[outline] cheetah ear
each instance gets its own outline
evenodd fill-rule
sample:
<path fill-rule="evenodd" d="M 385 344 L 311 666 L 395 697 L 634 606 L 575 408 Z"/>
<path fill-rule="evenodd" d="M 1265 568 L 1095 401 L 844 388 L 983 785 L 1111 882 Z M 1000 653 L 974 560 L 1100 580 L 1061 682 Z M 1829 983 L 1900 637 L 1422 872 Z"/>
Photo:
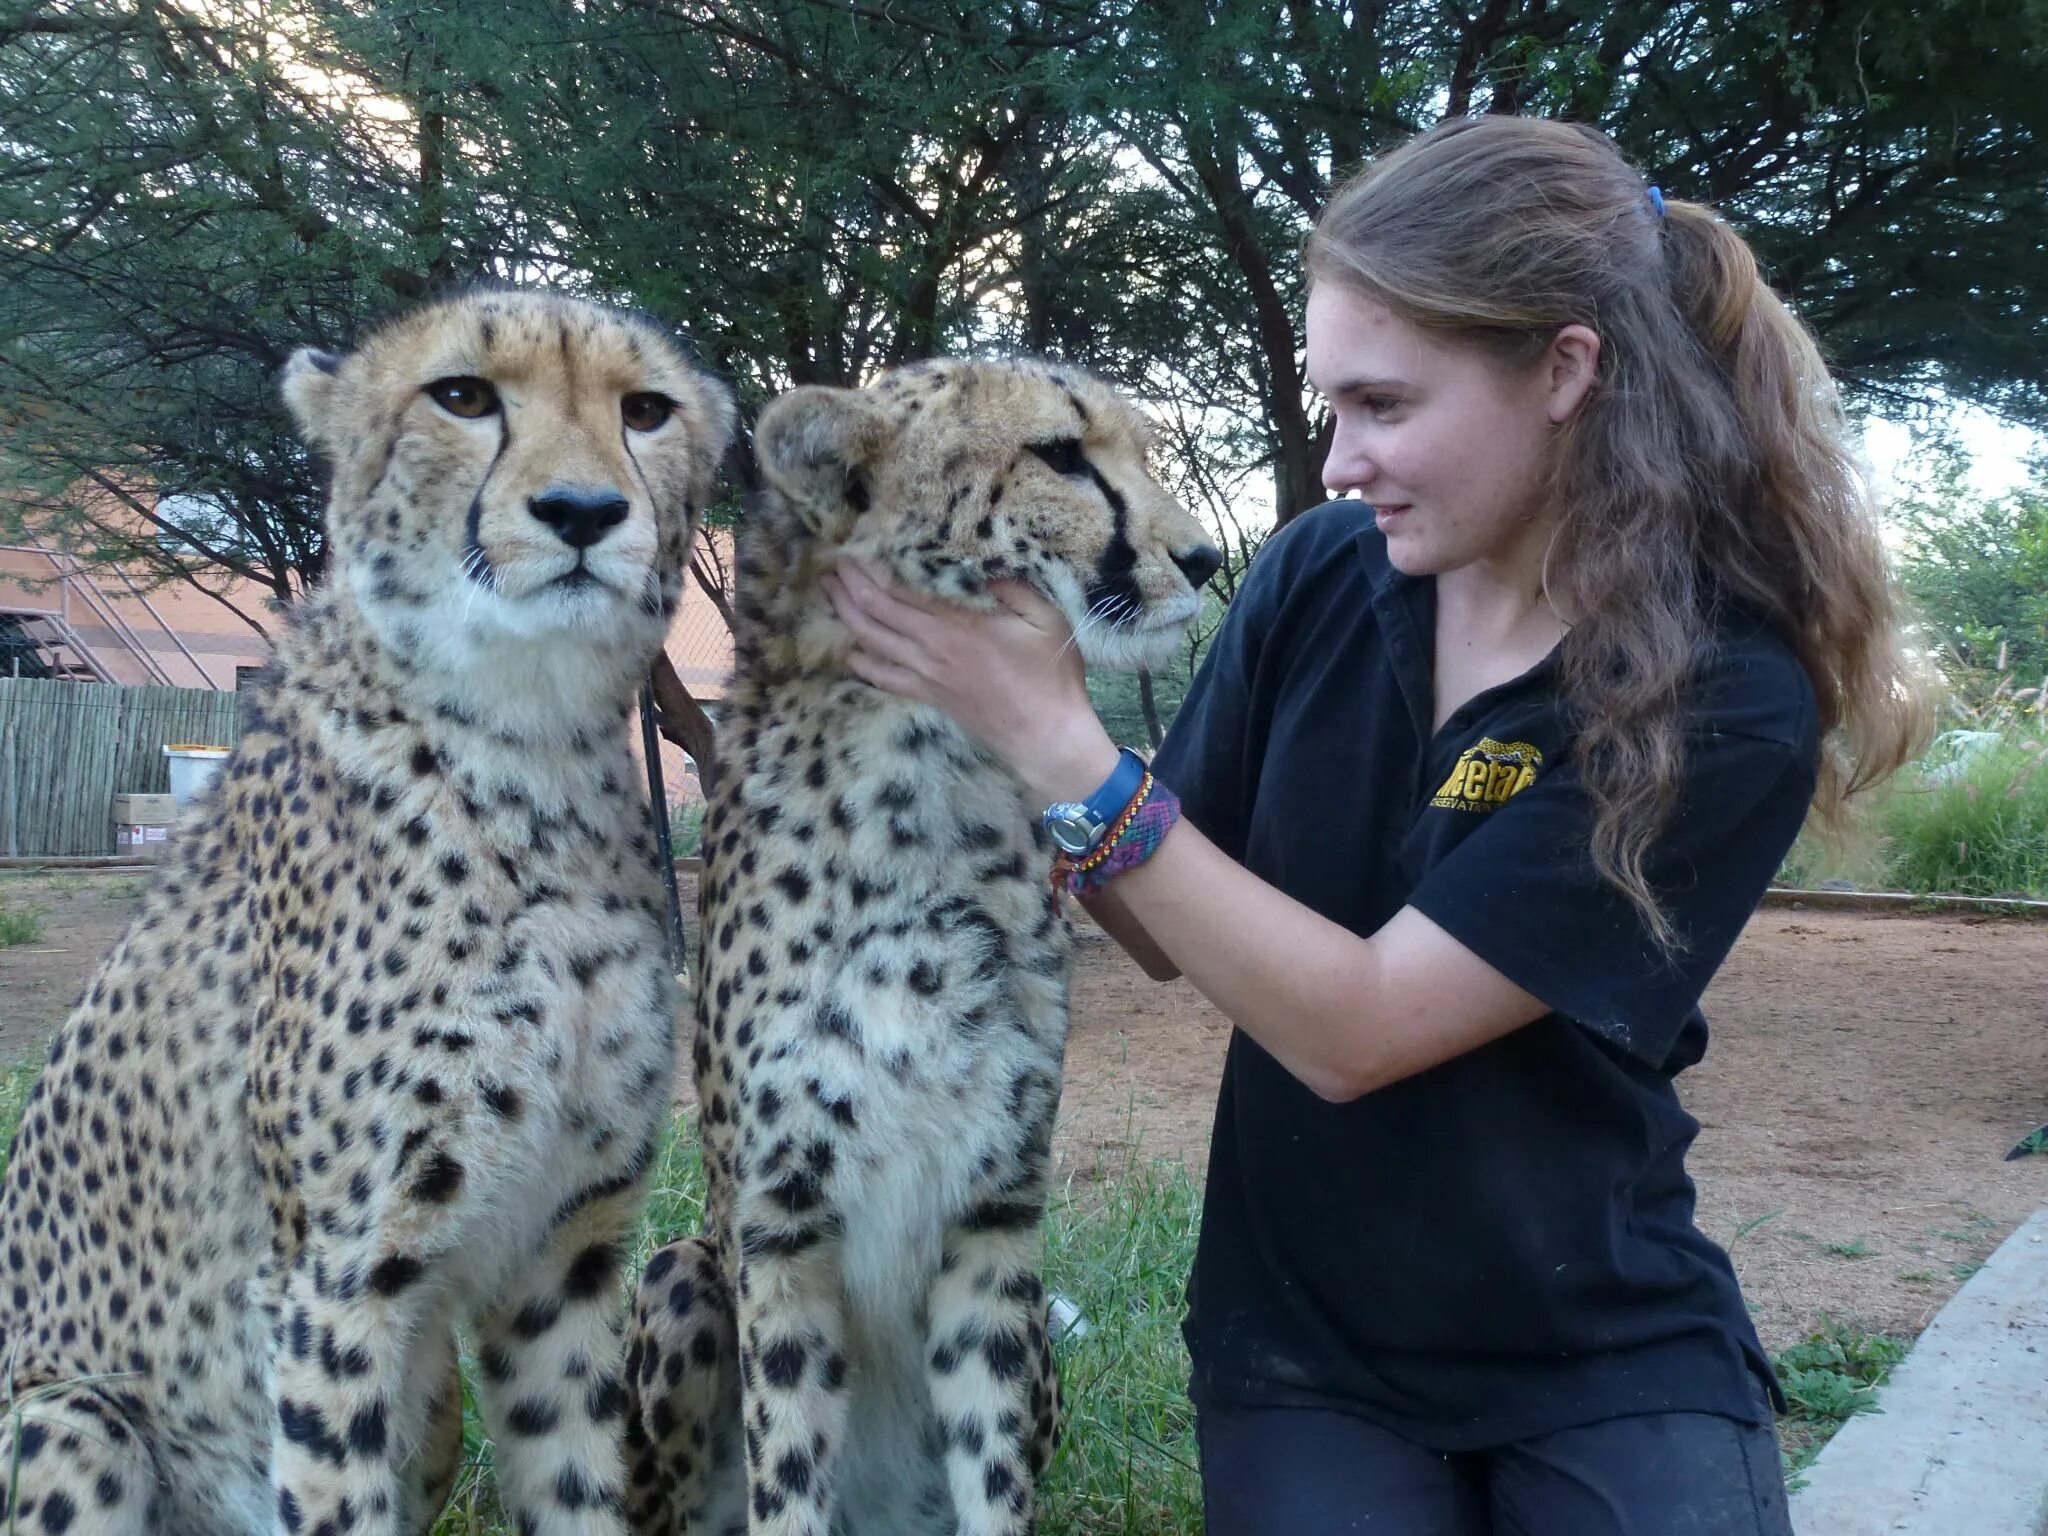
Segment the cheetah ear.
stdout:
<path fill-rule="evenodd" d="M 889 417 L 861 390 L 804 385 L 777 398 L 762 414 L 755 432 L 756 454 L 766 481 L 785 495 L 808 527 L 824 538 L 842 537 L 870 502 L 869 469 L 895 434 Z"/>
<path fill-rule="evenodd" d="M 301 347 L 294 352 L 283 367 L 280 385 L 284 400 L 304 438 L 315 447 L 327 447 L 329 443 L 328 427 L 341 359 L 334 353 L 312 347 Z"/>

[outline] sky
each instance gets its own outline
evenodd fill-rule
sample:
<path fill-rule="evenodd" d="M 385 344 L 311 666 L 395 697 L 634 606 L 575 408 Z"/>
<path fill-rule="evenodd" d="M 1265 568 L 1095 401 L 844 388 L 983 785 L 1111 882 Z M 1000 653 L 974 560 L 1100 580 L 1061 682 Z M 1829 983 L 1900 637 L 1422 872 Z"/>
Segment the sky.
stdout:
<path fill-rule="evenodd" d="M 1982 496 L 1995 497 L 2029 485 L 2028 458 L 2048 452 L 2048 435 L 2009 423 L 1989 412 L 1974 406 L 1958 406 L 1952 415 L 1961 443 L 1971 457 L 1967 483 Z M 1874 415 L 1865 420 L 1864 446 L 1881 500 L 1911 485 L 1914 477 L 1910 459 L 1915 435 L 1904 422 Z"/>

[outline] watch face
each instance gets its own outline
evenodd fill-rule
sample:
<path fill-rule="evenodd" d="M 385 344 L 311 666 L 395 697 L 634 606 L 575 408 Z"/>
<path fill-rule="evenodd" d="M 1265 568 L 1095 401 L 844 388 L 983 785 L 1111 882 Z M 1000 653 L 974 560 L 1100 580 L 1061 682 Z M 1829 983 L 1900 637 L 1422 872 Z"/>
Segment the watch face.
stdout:
<path fill-rule="evenodd" d="M 1049 834 L 1056 845 L 1069 854 L 1077 855 L 1090 851 L 1102 832 L 1087 815 L 1084 808 L 1078 805 L 1056 808 L 1046 814 L 1045 823 Z"/>

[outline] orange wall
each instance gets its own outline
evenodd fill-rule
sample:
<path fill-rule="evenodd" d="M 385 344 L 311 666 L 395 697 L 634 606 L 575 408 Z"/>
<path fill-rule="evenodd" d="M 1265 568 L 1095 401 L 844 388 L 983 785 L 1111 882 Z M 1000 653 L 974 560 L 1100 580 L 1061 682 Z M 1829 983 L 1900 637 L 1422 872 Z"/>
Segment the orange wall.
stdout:
<path fill-rule="evenodd" d="M 120 620 L 175 686 L 234 688 L 237 666 L 261 666 L 269 659 L 270 642 L 218 600 L 181 582 L 139 595 L 131 594 L 116 572 L 101 567 L 90 578 L 107 612 Z M 127 635 L 85 600 L 75 580 L 68 598 L 51 562 L 40 554 L 0 548 L 0 609 L 67 610 L 70 625 L 123 685 L 159 682 L 132 653 Z M 731 665 L 731 638 L 714 606 L 693 581 L 689 583 L 665 648 L 683 681 L 699 699 L 720 697 Z M 207 581 L 273 634 L 283 625 L 283 616 L 267 607 L 268 589 L 230 577 Z"/>

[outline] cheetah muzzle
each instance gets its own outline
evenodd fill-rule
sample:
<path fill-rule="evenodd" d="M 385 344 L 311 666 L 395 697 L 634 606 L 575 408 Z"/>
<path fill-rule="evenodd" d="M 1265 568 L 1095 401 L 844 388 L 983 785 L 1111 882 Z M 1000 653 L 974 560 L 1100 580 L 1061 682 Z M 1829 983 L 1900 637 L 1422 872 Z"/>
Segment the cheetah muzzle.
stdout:
<path fill-rule="evenodd" d="M 298 605 L 216 788 L 181 824 L 176 850 L 55 1041 L 16 1138 L 0 1216 L 1 1355 L 21 1417 L 0 1431 L 0 1466 L 19 1460 L 14 1529 L 112 1536 L 416 1536 L 431 1527 L 460 1465 L 462 1402 L 453 1327 L 472 1324 L 503 1504 L 521 1531 L 544 1536 L 625 1536 L 619 1283 L 622 1249 L 670 1098 L 676 989 L 664 948 L 660 884 L 623 726 L 676 603 L 694 523 L 731 430 L 729 402 L 649 321 L 538 293 L 477 292 L 396 319 L 344 358 L 301 351 L 285 369 L 284 391 L 306 435 L 332 461 L 328 579 Z"/>
<path fill-rule="evenodd" d="M 848 641 L 818 583 L 841 552 L 863 557 L 912 587 L 989 607 L 991 581 L 1024 579 L 1062 606 L 1091 662 L 1155 663 L 1182 643 L 1218 557 L 1201 529 L 1146 470 L 1147 428 L 1130 404 L 1087 375 L 1036 363 L 940 362 L 897 371 L 866 390 L 797 389 L 764 413 L 755 440 L 767 488 L 741 536 L 736 671 L 721 724 L 722 775 L 704 824 L 704 932 L 694 1057 L 708 1187 L 706 1230 L 657 1252 L 638 1286 L 629 1341 L 631 1513 L 638 1536 L 751 1531 L 756 1536 L 1017 1536 L 1031 1528 L 1035 1483 L 1055 1445 L 1057 1389 L 1038 1268 L 1050 1146 L 1066 1040 L 1069 932 L 1048 898 L 1049 846 L 1019 782 L 942 715 L 867 687 L 843 668 Z"/>

